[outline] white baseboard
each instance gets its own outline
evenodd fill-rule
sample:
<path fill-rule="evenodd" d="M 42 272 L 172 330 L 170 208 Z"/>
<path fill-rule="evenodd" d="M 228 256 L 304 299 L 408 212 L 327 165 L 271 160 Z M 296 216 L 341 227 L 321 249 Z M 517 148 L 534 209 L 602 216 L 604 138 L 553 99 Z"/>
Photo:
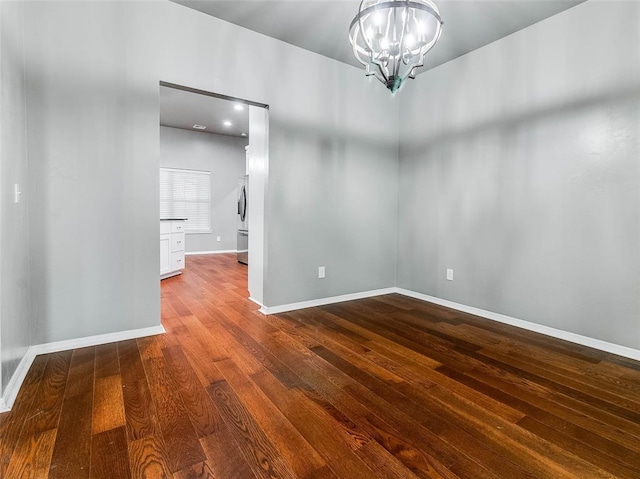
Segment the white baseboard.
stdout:
<path fill-rule="evenodd" d="M 158 326 L 105 334 L 49 343 L 32 346 L 36 351 L 36 355 L 45 354 L 86 347 L 133 339 L 166 333 L 163 325 Z"/>
<path fill-rule="evenodd" d="M 265 315 L 276 314 L 295 310 L 308 308 L 352 300 L 361 299 L 393 293 L 396 292 L 396 288 L 385 288 L 383 289 L 373 290 L 330 297 L 276 306 L 271 307 L 263 306 L 259 311 Z"/>
<path fill-rule="evenodd" d="M 185 252 L 185 256 L 198 255 L 222 254 L 228 254 L 230 253 L 237 254 L 237 250 L 217 250 L 215 251 L 207 251 L 189 252 Z"/>
<path fill-rule="evenodd" d="M 396 293 L 464 312 L 495 321 L 515 326 L 524 329 L 596 349 L 640 361 L 640 350 L 592 338 L 578 334 L 535 323 L 501 314 L 461 304 L 416 292 L 400 288 L 394 288 Z"/>
<path fill-rule="evenodd" d="M 271 307 L 265 306 L 251 299 L 262 307 L 258 310 L 264 315 L 275 314 L 302 309 L 347 301 L 395 293 L 432 303 L 485 318 L 549 336 L 632 359 L 640 361 L 640 350 L 612 343 L 520 319 L 435 297 L 401 288 L 393 287 L 382 289 L 325 298 Z"/>
<path fill-rule="evenodd" d="M 13 405 L 18 392 L 36 355 L 31 347 L 29 347 L 18 365 L 4 391 L 4 396 L 0 400 L 0 413 L 9 411 Z"/>
<path fill-rule="evenodd" d="M 11 409 L 21 386 L 32 363 L 37 355 L 57 352 L 133 339 L 166 333 L 164 327 L 161 325 L 151 327 L 79 338 L 30 346 L 22 359 L 7 386 L 5 390 L 4 395 L 0 400 L 0 412 L 5 412 Z"/>

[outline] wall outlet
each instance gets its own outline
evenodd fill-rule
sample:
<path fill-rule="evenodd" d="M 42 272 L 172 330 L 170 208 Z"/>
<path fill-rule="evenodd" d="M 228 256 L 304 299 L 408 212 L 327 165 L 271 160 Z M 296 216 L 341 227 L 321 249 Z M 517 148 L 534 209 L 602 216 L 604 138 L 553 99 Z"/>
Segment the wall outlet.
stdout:
<path fill-rule="evenodd" d="M 446 272 L 446 279 L 450 281 L 453 281 L 453 269 L 447 269 Z"/>
<path fill-rule="evenodd" d="M 20 203 L 20 196 L 22 193 L 20 190 L 19 184 L 14 184 L 14 203 L 16 204 Z"/>
<path fill-rule="evenodd" d="M 318 268 L 318 278 L 325 278 L 325 268 L 326 267 L 322 266 Z"/>
<path fill-rule="evenodd" d="M 217 242 L 220 242 L 221 240 L 221 236 L 217 236 Z"/>

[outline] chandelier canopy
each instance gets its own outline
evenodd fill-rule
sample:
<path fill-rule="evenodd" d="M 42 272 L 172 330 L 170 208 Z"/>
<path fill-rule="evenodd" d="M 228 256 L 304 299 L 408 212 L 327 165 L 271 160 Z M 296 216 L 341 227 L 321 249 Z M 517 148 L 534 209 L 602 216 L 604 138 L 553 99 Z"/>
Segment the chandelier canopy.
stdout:
<path fill-rule="evenodd" d="M 350 25 L 349 37 L 355 57 L 365 66 L 367 76 L 374 75 L 394 93 L 407 78 L 415 78 L 416 69 L 424 65 L 424 55 L 433 47 L 440 37 L 443 23 L 436 5 L 429 0 L 362 0 L 357 14 Z"/>

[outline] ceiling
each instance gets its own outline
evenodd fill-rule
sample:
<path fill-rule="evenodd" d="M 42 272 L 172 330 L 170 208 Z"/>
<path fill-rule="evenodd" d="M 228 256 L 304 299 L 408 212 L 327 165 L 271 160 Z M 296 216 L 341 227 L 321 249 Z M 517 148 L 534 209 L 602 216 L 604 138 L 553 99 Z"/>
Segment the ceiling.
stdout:
<path fill-rule="evenodd" d="M 351 65 L 360 67 L 352 52 L 348 37 L 348 28 L 359 7 L 360 0 L 277 0 L 170 0 L 174 2 L 269 36 Z M 425 70 L 442 64 L 583 2 L 584 0 L 435 0 L 444 22 L 442 37 L 436 46 L 425 56 Z"/>
<path fill-rule="evenodd" d="M 185 91 L 164 86 L 160 86 L 160 125 L 207 133 L 241 137 L 243 132 L 249 134 L 249 106 L 241 103 Z M 206 126 L 205 130 L 193 129 L 194 125 Z M 233 108 L 237 105 L 242 105 L 243 109 L 239 111 Z M 225 120 L 231 122 L 230 126 L 224 125 Z"/>

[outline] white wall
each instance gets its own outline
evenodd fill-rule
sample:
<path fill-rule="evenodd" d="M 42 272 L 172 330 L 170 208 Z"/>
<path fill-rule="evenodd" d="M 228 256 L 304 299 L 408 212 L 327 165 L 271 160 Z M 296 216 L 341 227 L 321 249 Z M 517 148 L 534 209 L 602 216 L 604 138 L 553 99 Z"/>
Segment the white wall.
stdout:
<path fill-rule="evenodd" d="M 159 146 L 158 101 L 160 80 L 270 104 L 270 179 L 266 201 L 268 261 L 264 302 L 267 306 L 389 286 L 394 283 L 397 200 L 397 135 L 398 103 L 379 84 L 363 79 L 362 71 L 169 2 L 29 2 L 24 5 L 27 12 L 27 62 L 30 172 L 34 193 L 31 207 L 33 300 L 38 325 L 36 343 L 152 326 L 159 323 L 158 246 L 158 168 Z M 327 266 L 327 279 L 317 280 L 318 265 Z"/>
<path fill-rule="evenodd" d="M 27 163 L 23 36 L 23 5 L 18 2 L 0 2 L 0 282 L 0 333 L 1 373 L 0 398 L 31 341 L 31 322 L 29 294 L 28 206 L 31 192 L 27 179 Z M 15 182 L 19 184 L 22 193 L 20 204 L 13 204 L 13 190 Z"/>
<path fill-rule="evenodd" d="M 640 2 L 603 2 L 589 1 L 419 76 L 401 91 L 400 200 L 398 263 L 398 286 L 437 297 L 637 349 L 640 345 L 640 149 Z M 445 281 L 445 268 L 454 268 L 454 282 Z"/>
<path fill-rule="evenodd" d="M 211 171 L 211 215 L 212 233 L 187 234 L 185 252 L 201 252 L 237 250 L 237 179 L 245 174 L 246 162 L 245 147 L 248 143 L 248 139 L 165 127 L 160 127 L 160 167 Z M 216 240 L 220 235 L 220 243 Z"/>
<path fill-rule="evenodd" d="M 249 249 L 248 262 L 248 287 L 250 299 L 259 304 L 264 305 L 265 278 L 268 268 L 265 256 L 267 232 L 265 222 L 269 172 L 269 113 L 267 109 L 255 106 L 249 106 L 249 155 L 247 165 L 247 172 L 249 176 L 248 189 L 248 229 L 249 233 L 248 242 Z"/>

